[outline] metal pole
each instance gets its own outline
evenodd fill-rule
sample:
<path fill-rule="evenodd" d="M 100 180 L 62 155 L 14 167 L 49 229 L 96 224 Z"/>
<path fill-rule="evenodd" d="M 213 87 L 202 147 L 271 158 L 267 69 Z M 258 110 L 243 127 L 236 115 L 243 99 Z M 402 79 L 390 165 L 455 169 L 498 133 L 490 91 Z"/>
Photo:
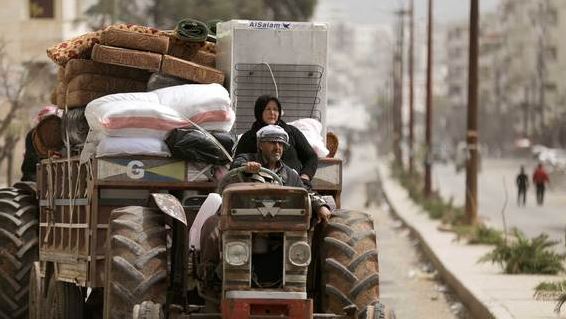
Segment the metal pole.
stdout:
<path fill-rule="evenodd" d="M 394 149 L 395 160 L 399 165 L 403 166 L 403 158 L 401 145 L 402 139 L 402 122 L 403 124 L 402 115 L 403 93 L 403 48 L 404 22 L 403 17 L 404 11 L 400 10 L 396 12 L 399 19 L 397 43 L 394 55 L 394 117 L 395 132 L 393 145 Z"/>
<path fill-rule="evenodd" d="M 392 98 L 391 109 L 392 121 L 393 133 L 391 141 L 392 142 L 391 146 L 393 151 L 394 157 L 396 162 L 398 162 L 400 157 L 399 133 L 398 120 L 398 112 L 397 114 L 398 106 L 398 68 L 398 44 L 394 50 L 393 55 L 392 80 Z"/>
<path fill-rule="evenodd" d="M 425 139 L 426 147 L 425 170 L 425 188 L 424 190 L 425 196 L 429 197 L 432 192 L 432 156 L 431 152 L 432 148 L 432 122 L 433 100 L 432 102 L 433 94 L 432 72 L 433 66 L 433 0 L 429 0 L 428 5 L 428 24 L 427 59 L 427 72 L 426 79 L 427 77 L 426 92 L 426 126 Z"/>
<path fill-rule="evenodd" d="M 403 92 L 404 84 L 404 53 L 405 31 L 405 16 L 406 12 L 401 8 L 399 18 L 400 16 L 400 23 L 399 60 L 400 64 L 399 75 L 399 90 L 398 111 L 399 115 L 398 119 L 399 123 L 399 163 L 402 169 L 404 167 L 403 162 L 402 141 L 403 143 L 403 104 L 404 96 Z"/>
<path fill-rule="evenodd" d="M 477 179 L 478 157 L 478 135 L 477 124 L 478 102 L 477 90 L 478 88 L 478 46 L 479 24 L 479 16 L 478 12 L 479 6 L 479 0 L 471 0 L 470 19 L 469 56 L 469 72 L 468 95 L 468 114 L 467 123 L 468 127 L 467 136 L 467 148 L 469 153 L 466 172 L 466 220 L 469 225 L 474 225 L 477 221 Z"/>
<path fill-rule="evenodd" d="M 414 168 L 414 0 L 411 0 L 410 15 L 410 29 L 409 58 L 409 79 L 410 77 L 409 86 L 409 172 L 413 174 Z"/>

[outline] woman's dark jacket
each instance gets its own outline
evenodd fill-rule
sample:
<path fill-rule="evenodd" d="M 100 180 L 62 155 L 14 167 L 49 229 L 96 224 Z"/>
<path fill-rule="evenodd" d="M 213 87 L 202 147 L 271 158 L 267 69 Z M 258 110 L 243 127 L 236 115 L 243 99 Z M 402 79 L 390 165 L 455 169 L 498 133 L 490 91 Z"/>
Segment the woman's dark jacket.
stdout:
<path fill-rule="evenodd" d="M 296 170 L 300 174 L 306 174 L 312 179 L 316 171 L 318 163 L 318 157 L 303 134 L 301 133 L 299 129 L 280 120 L 276 123 L 285 130 L 289 136 L 289 142 L 290 146 L 283 151 L 282 161 L 290 167 Z M 244 153 L 257 153 L 257 138 L 255 133 L 265 125 L 255 122 L 250 130 L 249 130 L 242 135 L 237 145 L 235 156 Z"/>

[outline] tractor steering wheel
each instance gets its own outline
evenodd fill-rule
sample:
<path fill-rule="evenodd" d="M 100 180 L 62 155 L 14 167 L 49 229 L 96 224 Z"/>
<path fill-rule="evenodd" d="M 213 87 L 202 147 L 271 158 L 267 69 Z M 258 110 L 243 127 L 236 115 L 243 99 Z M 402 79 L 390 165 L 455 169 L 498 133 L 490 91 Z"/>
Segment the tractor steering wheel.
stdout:
<path fill-rule="evenodd" d="M 250 174 L 246 172 L 246 167 L 238 167 L 240 168 L 233 169 L 228 172 L 219 183 L 218 188 L 221 194 L 226 186 L 232 179 L 237 178 L 239 182 L 245 182 L 246 177 L 245 174 Z M 283 185 L 283 181 L 277 174 L 270 170 L 260 166 L 259 173 L 263 173 L 269 175 L 274 181 L 280 185 Z"/>

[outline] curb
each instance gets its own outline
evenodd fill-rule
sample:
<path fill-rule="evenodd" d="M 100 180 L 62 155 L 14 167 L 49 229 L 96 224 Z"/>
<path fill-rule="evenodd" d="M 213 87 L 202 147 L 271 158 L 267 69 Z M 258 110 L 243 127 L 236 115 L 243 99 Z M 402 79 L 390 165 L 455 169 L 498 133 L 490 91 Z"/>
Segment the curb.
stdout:
<path fill-rule="evenodd" d="M 384 184 L 384 180 L 393 181 L 393 179 L 387 176 L 383 167 L 384 164 L 380 164 L 378 170 L 381 187 L 384 197 L 393 215 L 403 223 L 410 230 L 412 234 L 418 238 L 421 244 L 423 252 L 432 263 L 445 283 L 457 294 L 461 301 L 475 318 L 493 318 L 506 319 L 515 317 L 509 311 L 500 305 L 489 305 L 484 302 L 467 287 L 461 280 L 445 267 L 441 260 L 434 252 L 429 242 L 417 228 L 398 212 L 395 204 L 388 193 Z M 411 199 L 406 199 L 416 206 L 421 207 L 414 203 Z"/>

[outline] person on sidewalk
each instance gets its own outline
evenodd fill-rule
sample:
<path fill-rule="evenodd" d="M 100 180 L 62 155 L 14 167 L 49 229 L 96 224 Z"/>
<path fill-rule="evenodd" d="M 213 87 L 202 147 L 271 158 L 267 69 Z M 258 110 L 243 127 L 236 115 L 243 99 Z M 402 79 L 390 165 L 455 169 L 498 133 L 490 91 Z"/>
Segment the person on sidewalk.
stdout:
<path fill-rule="evenodd" d="M 538 165 L 533 174 L 532 178 L 533 182 L 535 184 L 536 190 L 537 205 L 542 205 L 544 200 L 544 194 L 546 185 L 549 183 L 549 177 L 542 164 L 538 164 Z"/>
<path fill-rule="evenodd" d="M 527 174 L 525 173 L 524 166 L 522 166 L 521 165 L 519 174 L 518 174 L 516 179 L 516 183 L 518 190 L 518 195 L 517 202 L 518 206 L 525 206 L 526 204 L 526 195 L 527 189 L 529 185 L 529 180 Z"/>

